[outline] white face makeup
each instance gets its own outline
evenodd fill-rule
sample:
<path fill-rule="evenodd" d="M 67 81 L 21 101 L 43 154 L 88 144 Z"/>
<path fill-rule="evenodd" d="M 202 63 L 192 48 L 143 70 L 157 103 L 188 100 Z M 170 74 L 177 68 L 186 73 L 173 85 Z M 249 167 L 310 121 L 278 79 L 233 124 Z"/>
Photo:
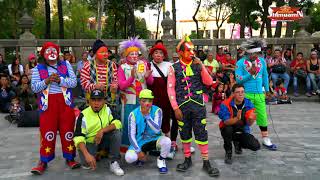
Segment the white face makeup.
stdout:
<path fill-rule="evenodd" d="M 57 50 L 56 49 L 52 47 L 48 47 L 45 51 L 44 55 L 46 60 L 48 60 L 52 61 L 57 60 L 58 54 Z"/>

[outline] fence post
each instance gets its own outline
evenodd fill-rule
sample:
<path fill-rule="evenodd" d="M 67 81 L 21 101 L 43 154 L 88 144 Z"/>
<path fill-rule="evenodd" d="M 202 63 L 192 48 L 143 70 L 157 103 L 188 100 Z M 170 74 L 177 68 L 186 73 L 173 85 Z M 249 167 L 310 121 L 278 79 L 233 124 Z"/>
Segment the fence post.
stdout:
<path fill-rule="evenodd" d="M 36 40 L 35 36 L 31 33 L 31 30 L 34 24 L 34 20 L 28 15 L 26 11 L 25 11 L 24 15 L 21 17 L 18 23 L 20 28 L 24 31 L 24 33 L 20 35 L 18 43 L 20 47 L 20 55 L 22 64 L 26 64 L 28 61 L 28 57 L 30 53 L 36 53 Z"/>

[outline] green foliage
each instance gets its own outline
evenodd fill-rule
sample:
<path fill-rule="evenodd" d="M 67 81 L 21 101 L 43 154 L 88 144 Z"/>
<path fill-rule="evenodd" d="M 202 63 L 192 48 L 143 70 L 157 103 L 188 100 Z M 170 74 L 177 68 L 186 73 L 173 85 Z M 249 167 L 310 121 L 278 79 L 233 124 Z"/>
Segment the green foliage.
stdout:
<path fill-rule="evenodd" d="M 1 2 L 0 3 L 0 25 L 1 29 L 0 34 L 0 38 L 7 39 L 14 39 L 18 38 L 18 37 L 21 32 L 19 28 L 18 27 L 18 22 L 24 13 L 24 9 L 25 10 L 30 14 L 35 7 L 36 5 L 36 0 L 5 0 Z"/>
<path fill-rule="evenodd" d="M 315 4 L 310 8 L 311 24 L 309 28 L 309 29 L 311 32 L 320 31 L 320 25 L 319 27 L 320 21 L 320 2 L 319 2 Z"/>

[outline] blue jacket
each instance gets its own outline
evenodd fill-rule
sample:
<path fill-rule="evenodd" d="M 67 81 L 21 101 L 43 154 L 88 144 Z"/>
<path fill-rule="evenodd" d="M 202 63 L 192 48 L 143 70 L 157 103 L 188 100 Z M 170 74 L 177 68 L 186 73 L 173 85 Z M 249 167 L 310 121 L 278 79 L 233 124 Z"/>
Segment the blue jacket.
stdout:
<path fill-rule="evenodd" d="M 221 120 L 219 126 L 221 129 L 225 127 L 226 125 L 223 123 L 233 117 L 237 116 L 236 111 L 237 113 L 237 108 L 234 101 L 232 96 L 230 97 L 224 101 L 222 103 L 220 106 L 220 110 L 218 115 Z M 244 104 L 242 110 L 242 118 L 244 121 L 243 120 L 241 124 L 236 124 L 243 127 L 243 131 L 246 133 L 250 133 L 250 128 L 248 123 L 247 122 L 248 117 L 250 114 L 251 113 L 255 111 L 254 105 L 253 104 L 249 99 L 245 98 L 244 99 Z"/>
<path fill-rule="evenodd" d="M 129 150 L 134 150 L 138 154 L 141 150 L 142 146 L 147 143 L 153 141 L 158 140 L 161 135 L 162 116 L 162 110 L 158 107 L 154 105 L 153 105 L 150 110 L 150 111 L 149 115 L 145 115 L 145 117 L 141 112 L 141 106 L 140 106 L 135 109 L 129 114 L 128 121 L 128 134 L 130 143 Z"/>
<path fill-rule="evenodd" d="M 257 70 L 258 72 L 256 76 L 252 75 L 248 72 L 251 66 L 251 63 L 248 56 L 245 56 L 239 60 L 236 64 L 236 71 L 235 69 L 236 79 L 237 83 L 242 84 L 244 85 L 245 93 L 261 94 L 269 91 L 269 85 L 267 67 L 266 63 L 264 59 L 260 57 L 252 63 L 256 63 Z M 264 87 L 264 91 L 263 89 L 262 87 Z"/>

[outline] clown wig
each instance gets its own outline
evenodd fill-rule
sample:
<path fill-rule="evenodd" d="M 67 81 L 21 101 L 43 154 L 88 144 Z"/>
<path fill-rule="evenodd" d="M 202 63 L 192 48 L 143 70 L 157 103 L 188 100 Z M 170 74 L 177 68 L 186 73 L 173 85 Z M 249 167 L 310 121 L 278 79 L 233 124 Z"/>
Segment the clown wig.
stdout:
<path fill-rule="evenodd" d="M 132 37 L 125 41 L 120 42 L 119 45 L 119 49 L 120 53 L 124 55 L 126 58 L 130 52 L 139 51 L 146 51 L 146 45 L 144 41 L 144 40 L 138 38 L 140 37 Z"/>

